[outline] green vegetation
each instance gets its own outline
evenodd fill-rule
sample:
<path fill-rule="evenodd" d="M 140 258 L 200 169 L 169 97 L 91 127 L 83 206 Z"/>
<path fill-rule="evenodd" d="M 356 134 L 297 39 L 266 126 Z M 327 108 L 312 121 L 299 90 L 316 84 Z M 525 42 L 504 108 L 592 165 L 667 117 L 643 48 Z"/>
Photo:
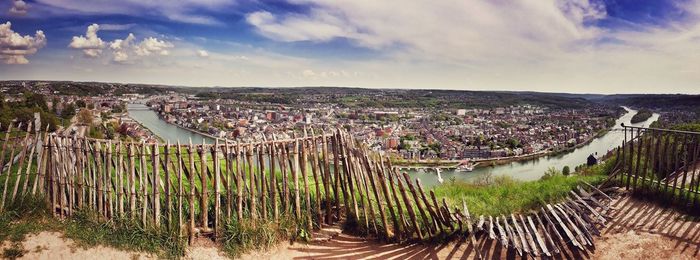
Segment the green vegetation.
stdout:
<path fill-rule="evenodd" d="M 280 219 L 279 224 L 272 221 L 263 222 L 259 221 L 255 222 L 247 218 L 240 221 L 234 218 L 225 226 L 223 236 L 223 251 L 233 258 L 239 257 L 243 253 L 253 250 L 267 250 L 277 245 L 283 241 L 298 237 L 303 239 L 308 238 L 308 231 L 300 228 L 292 216 L 284 214 Z"/>
<path fill-rule="evenodd" d="M 18 124 L 20 122 L 26 127 L 29 122 L 33 122 L 34 118 L 34 113 L 39 113 L 42 124 L 49 124 L 49 131 L 55 131 L 60 124 L 59 119 L 56 115 L 49 110 L 44 96 L 40 94 L 26 93 L 25 92 L 23 101 L 11 102 L 0 102 L 0 130 L 5 130 L 15 118 Z M 4 98 L 0 93 L 0 100 L 4 100 Z"/>
<path fill-rule="evenodd" d="M 608 160 L 608 163 L 582 169 L 579 173 L 566 176 L 554 169 L 550 169 L 539 181 L 521 182 L 508 177 L 497 177 L 492 180 L 488 178 L 472 183 L 463 182 L 452 180 L 434 188 L 436 196 L 445 197 L 450 205 L 461 206 L 464 198 L 472 215 L 489 215 L 493 216 L 506 215 L 515 212 L 524 212 L 537 209 L 548 203 L 555 203 L 568 196 L 569 192 L 583 181 L 593 184 L 600 183 L 606 178 L 614 160 Z"/>
<path fill-rule="evenodd" d="M 639 123 L 645 121 L 650 118 L 653 114 L 650 110 L 646 109 L 641 109 L 632 117 L 631 122 L 632 123 L 634 124 Z"/>
<path fill-rule="evenodd" d="M 49 210 L 49 206 L 43 197 L 27 195 L 16 200 L 8 206 L 0 216 L 0 241 L 9 241 L 12 245 L 1 253 L 4 258 L 14 259 L 23 256 L 28 250 L 22 247 L 22 242 L 27 235 L 47 231 L 54 231 L 63 233 L 65 237 L 74 240 L 80 247 L 91 247 L 97 245 L 106 245 L 120 249 L 153 253 L 165 258 L 177 258 L 184 255 L 185 241 L 176 234 L 143 227 L 133 219 L 121 218 L 105 221 L 94 212 L 87 210 L 80 210 L 73 216 L 61 221 L 52 217 Z"/>
<path fill-rule="evenodd" d="M 562 172 L 563 175 L 566 176 L 570 175 L 571 171 L 570 173 L 570 167 L 568 166 L 564 166 Z"/>

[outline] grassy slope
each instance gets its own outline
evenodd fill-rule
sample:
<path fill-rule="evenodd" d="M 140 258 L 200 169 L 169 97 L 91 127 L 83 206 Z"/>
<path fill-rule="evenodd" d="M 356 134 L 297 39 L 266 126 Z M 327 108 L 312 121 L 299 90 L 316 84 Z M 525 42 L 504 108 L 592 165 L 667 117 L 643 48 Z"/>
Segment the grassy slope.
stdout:
<path fill-rule="evenodd" d="M 499 177 L 489 184 L 479 185 L 461 182 L 451 182 L 435 187 L 434 191 L 438 197 L 445 197 L 450 205 L 461 207 L 463 198 L 466 202 L 472 215 L 489 215 L 494 216 L 537 209 L 547 203 L 555 203 L 566 197 L 568 193 L 583 181 L 594 184 L 604 180 L 611 163 L 607 163 L 584 169 L 581 173 L 568 176 L 559 174 L 536 181 L 526 182 L 517 181 L 507 177 Z"/>

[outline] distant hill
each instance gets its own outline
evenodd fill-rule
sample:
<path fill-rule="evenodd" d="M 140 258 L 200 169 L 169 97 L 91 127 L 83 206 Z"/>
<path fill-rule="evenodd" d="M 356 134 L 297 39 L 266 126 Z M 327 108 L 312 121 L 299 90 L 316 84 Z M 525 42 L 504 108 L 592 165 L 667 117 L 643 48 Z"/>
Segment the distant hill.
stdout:
<path fill-rule="evenodd" d="M 195 95 L 210 99 L 235 99 L 245 101 L 287 104 L 322 103 L 334 103 L 349 107 L 418 107 L 451 109 L 460 108 L 485 108 L 529 104 L 558 109 L 576 109 L 595 105 L 616 106 L 623 105 L 653 109 L 681 108 L 686 109 L 700 106 L 700 95 L 652 95 L 634 94 L 612 95 L 530 92 L 447 90 L 417 89 L 374 89 L 351 87 L 330 87 L 326 86 L 281 88 L 255 87 L 187 87 L 145 84 L 132 84 L 93 82 L 54 81 L 0 81 L 0 87 L 10 86 L 9 92 L 22 92 L 29 89 L 21 87 L 23 83 L 29 86 L 45 86 L 52 92 L 69 95 L 92 96 L 111 94 L 118 95 L 126 93 L 155 94 L 173 91 Z"/>
<path fill-rule="evenodd" d="M 616 104 L 653 109 L 687 108 L 691 108 L 700 107 L 700 95 L 669 94 L 651 94 L 647 95 L 643 94 L 621 94 L 619 95 L 609 95 L 597 100 L 597 101 L 610 104 Z"/>

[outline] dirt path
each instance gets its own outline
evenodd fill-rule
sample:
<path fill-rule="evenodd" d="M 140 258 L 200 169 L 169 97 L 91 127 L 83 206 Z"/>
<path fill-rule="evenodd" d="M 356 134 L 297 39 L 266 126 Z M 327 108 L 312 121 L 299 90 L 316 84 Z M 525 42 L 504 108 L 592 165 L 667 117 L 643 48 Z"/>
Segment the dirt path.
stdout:
<path fill-rule="evenodd" d="M 602 236 L 596 240 L 596 248 L 589 248 L 585 251 L 566 250 L 554 258 L 600 259 L 700 259 L 700 222 L 688 218 L 672 210 L 659 207 L 653 204 L 625 197 L 612 203 L 615 208 L 610 214 L 615 218 L 602 232 Z M 485 239 L 480 239 L 477 246 L 481 250 L 474 250 L 474 246 L 463 239 L 449 243 L 433 245 L 419 244 L 404 245 L 394 244 L 388 245 L 348 235 L 331 232 L 332 240 L 302 244 L 283 244 L 272 250 L 265 252 L 256 252 L 244 255 L 242 259 L 258 260 L 265 259 L 475 259 L 477 251 L 486 259 L 508 259 L 517 258 L 517 253 L 502 247 L 499 243 Z M 99 247 L 87 249 L 76 247 L 72 241 L 61 238 L 59 233 L 44 232 L 36 235 L 29 236 L 23 245 L 27 251 L 23 259 L 138 259 L 150 259 L 156 257 L 147 254 L 122 251 L 105 247 Z M 204 243 L 188 248 L 186 259 L 225 259 L 224 255 L 211 245 Z M 562 244 L 560 248 L 568 248 Z"/>

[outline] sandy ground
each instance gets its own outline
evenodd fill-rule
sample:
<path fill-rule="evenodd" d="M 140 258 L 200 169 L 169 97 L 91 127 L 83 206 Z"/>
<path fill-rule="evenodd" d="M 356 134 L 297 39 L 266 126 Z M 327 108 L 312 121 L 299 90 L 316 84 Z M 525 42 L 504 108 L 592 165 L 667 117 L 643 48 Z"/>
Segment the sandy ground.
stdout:
<path fill-rule="evenodd" d="M 564 249 L 562 253 L 553 257 L 557 259 L 700 259 L 700 229 L 699 222 L 690 220 L 677 212 L 633 199 L 623 198 L 611 203 L 615 209 L 610 214 L 615 218 L 602 232 L 602 236 L 596 240 L 596 248 L 588 248 L 584 251 L 572 250 L 566 245 L 559 245 Z M 272 250 L 265 252 L 256 252 L 244 255 L 242 259 L 258 260 L 263 259 L 473 259 L 477 257 L 477 252 L 485 259 L 510 259 L 519 258 L 516 252 L 503 248 L 499 243 L 486 239 L 479 239 L 476 248 L 464 239 L 449 243 L 433 245 L 421 244 L 402 245 L 398 244 L 384 244 L 340 233 L 335 229 L 322 234 L 332 239 L 306 244 L 283 244 Z M 141 253 L 127 252 L 105 247 L 85 249 L 77 247 L 70 240 L 61 238 L 59 233 L 44 232 L 36 235 L 29 236 L 23 245 L 28 251 L 22 259 L 93 259 L 98 256 L 102 259 L 151 259 L 155 256 Z M 211 243 L 203 242 L 188 248 L 186 259 L 225 259 L 224 255 Z"/>

